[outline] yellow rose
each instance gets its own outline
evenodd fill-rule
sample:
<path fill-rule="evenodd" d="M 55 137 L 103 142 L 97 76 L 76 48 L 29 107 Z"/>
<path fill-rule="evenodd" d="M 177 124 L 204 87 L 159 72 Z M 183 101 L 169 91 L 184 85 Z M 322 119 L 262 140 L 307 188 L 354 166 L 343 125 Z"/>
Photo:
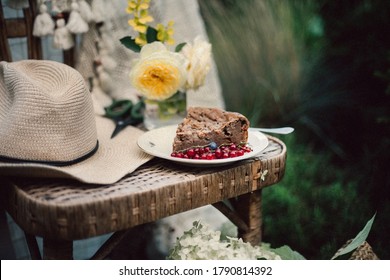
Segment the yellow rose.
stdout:
<path fill-rule="evenodd" d="M 185 86 L 186 89 L 197 89 L 204 84 L 205 78 L 211 67 L 211 44 L 207 42 L 200 39 L 200 37 L 196 37 L 193 44 L 187 43 L 180 52 L 187 58 L 189 62 L 187 66 L 187 82 Z"/>
<path fill-rule="evenodd" d="M 134 61 L 134 65 L 129 75 L 132 85 L 142 93 L 147 98 L 153 100 L 165 100 L 173 95 L 184 86 L 187 77 L 186 68 L 186 61 L 183 55 L 179 53 L 170 52 L 161 42 L 153 42 L 142 47 L 140 54 L 140 58 Z"/>

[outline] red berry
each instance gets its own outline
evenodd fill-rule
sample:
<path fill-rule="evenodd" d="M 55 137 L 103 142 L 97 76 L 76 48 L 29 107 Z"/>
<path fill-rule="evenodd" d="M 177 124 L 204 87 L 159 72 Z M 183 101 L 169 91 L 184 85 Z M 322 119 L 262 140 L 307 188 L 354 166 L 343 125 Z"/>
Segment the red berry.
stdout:
<path fill-rule="evenodd" d="M 187 152 L 188 157 L 192 158 L 195 154 L 195 153 L 194 149 L 189 149 Z"/>
<path fill-rule="evenodd" d="M 206 156 L 206 157 L 207 160 L 211 160 L 215 158 L 213 154 L 212 153 L 208 153 Z"/>
<path fill-rule="evenodd" d="M 238 157 L 244 155 L 244 154 L 253 151 L 250 147 L 246 145 L 237 145 L 233 143 L 228 145 L 222 145 L 213 149 L 209 146 L 205 147 L 188 148 L 190 149 L 180 152 L 172 152 L 171 155 L 172 157 L 190 159 L 205 159 L 209 160 L 218 159 L 224 159 Z"/>

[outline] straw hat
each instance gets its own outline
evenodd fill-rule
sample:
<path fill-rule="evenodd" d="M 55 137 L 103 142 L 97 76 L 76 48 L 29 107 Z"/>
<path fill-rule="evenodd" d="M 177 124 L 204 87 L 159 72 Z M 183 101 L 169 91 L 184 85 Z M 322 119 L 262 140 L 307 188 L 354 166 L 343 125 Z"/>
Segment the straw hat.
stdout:
<path fill-rule="evenodd" d="M 91 95 L 86 86 L 83 78 L 76 70 L 64 64 L 52 61 L 36 60 L 25 60 L 11 63 L 0 62 L 0 175 L 71 178 L 88 183 L 103 184 L 114 183 L 151 158 L 137 147 L 136 140 L 143 132 L 135 127 L 127 127 L 111 140 L 110 138 L 115 126 L 112 120 L 101 117 L 95 116 L 92 103 Z"/>

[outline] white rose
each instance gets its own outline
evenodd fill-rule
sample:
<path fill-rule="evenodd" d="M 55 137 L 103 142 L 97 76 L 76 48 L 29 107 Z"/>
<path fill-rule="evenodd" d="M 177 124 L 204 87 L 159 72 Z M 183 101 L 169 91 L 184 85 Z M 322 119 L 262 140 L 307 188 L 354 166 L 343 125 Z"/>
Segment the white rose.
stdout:
<path fill-rule="evenodd" d="M 186 57 L 188 61 L 187 70 L 187 81 L 185 87 L 187 89 L 197 89 L 204 84 L 205 78 L 211 67 L 211 44 L 205 41 L 204 41 L 199 37 L 195 37 L 193 44 L 188 43 L 182 48 L 181 53 Z"/>

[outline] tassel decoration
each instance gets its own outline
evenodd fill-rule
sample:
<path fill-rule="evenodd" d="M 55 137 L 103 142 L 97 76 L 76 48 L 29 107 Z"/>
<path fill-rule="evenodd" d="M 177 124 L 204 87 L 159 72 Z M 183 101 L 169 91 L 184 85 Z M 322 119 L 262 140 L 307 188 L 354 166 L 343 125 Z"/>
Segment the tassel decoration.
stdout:
<path fill-rule="evenodd" d="M 100 88 L 99 81 L 98 79 L 94 78 L 92 84 L 93 82 L 93 85 L 92 92 L 96 94 L 97 99 L 102 106 L 105 107 L 111 105 L 112 101 L 112 99 Z"/>
<path fill-rule="evenodd" d="M 88 23 L 93 21 L 94 20 L 94 16 L 90 5 L 84 0 L 79 0 L 78 5 L 79 3 L 79 12 L 82 18 Z"/>
<path fill-rule="evenodd" d="M 113 86 L 112 80 L 110 76 L 104 69 L 102 65 L 98 65 L 96 69 L 100 83 L 100 85 L 101 89 L 105 92 L 109 92 L 112 90 Z"/>
<path fill-rule="evenodd" d="M 59 18 L 56 22 L 57 26 L 56 30 L 54 31 L 53 46 L 58 49 L 68 50 L 74 46 L 74 40 L 73 36 L 70 32 L 65 25 L 65 21 L 63 18 Z"/>
<path fill-rule="evenodd" d="M 50 15 L 49 15 L 47 6 L 43 3 L 42 3 L 39 8 L 40 12 L 36 17 L 34 21 L 33 30 L 33 35 L 37 37 L 42 37 L 53 34 L 54 32 L 55 25 L 54 21 Z"/>
<path fill-rule="evenodd" d="M 92 83 L 92 87 L 91 94 L 93 102 L 95 114 L 99 115 L 103 115 L 106 113 L 105 112 L 104 108 L 107 107 L 112 104 L 112 100 L 100 87 L 99 82 L 97 78 L 93 78 Z"/>
<path fill-rule="evenodd" d="M 105 20 L 105 15 L 107 12 L 104 1 L 102 0 L 93 0 L 91 4 L 91 8 L 94 15 L 94 21 L 97 23 L 106 21 Z"/>
<path fill-rule="evenodd" d="M 79 6 L 74 0 L 71 4 L 71 12 L 69 16 L 68 22 L 66 26 L 70 32 L 75 34 L 86 33 L 89 29 L 88 23 L 84 21 L 79 12 Z"/>
<path fill-rule="evenodd" d="M 101 28 L 101 36 L 100 47 L 106 49 L 107 52 L 109 53 L 113 53 L 115 49 L 115 39 L 113 39 L 109 34 L 109 30 L 108 32 L 105 28 Z"/>
<path fill-rule="evenodd" d="M 105 69 L 110 72 L 110 71 L 114 70 L 117 66 L 117 62 L 110 56 L 108 52 L 105 48 L 101 48 L 99 51 L 100 61 L 102 65 L 104 68 Z"/>

